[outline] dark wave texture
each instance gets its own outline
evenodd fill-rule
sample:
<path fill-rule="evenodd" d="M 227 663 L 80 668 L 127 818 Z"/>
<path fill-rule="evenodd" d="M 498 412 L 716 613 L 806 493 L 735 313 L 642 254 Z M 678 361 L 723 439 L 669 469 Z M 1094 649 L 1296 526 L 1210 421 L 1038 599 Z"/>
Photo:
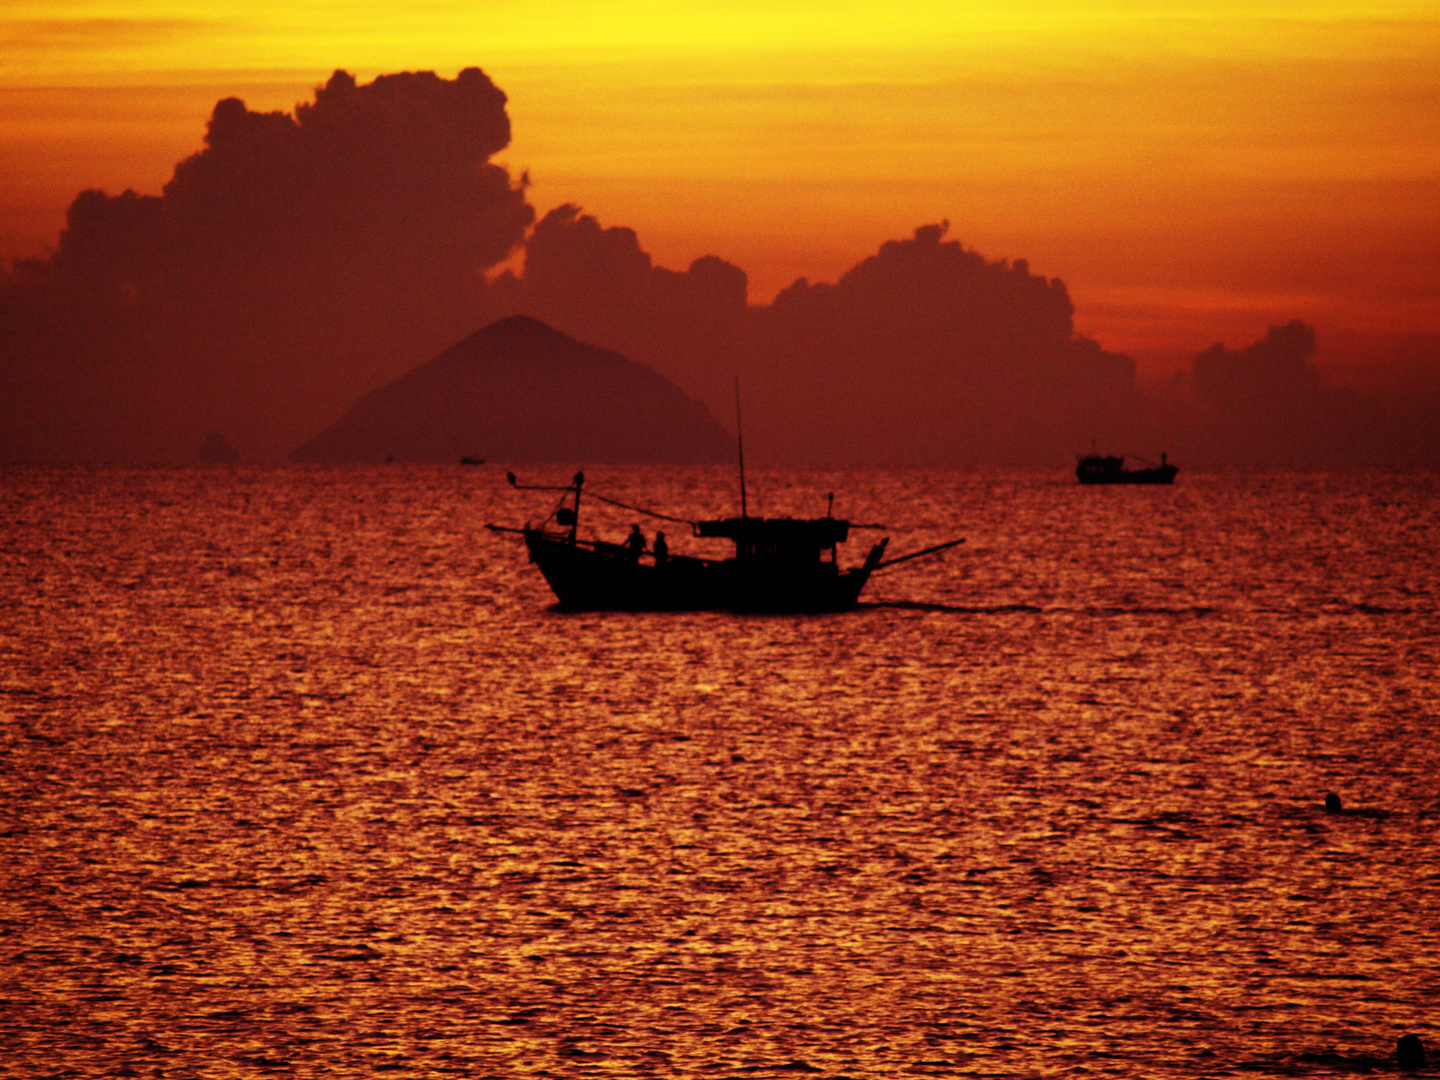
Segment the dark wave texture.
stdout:
<path fill-rule="evenodd" d="M 589 1070 L 624 1076 L 1334 1076 L 1337 1070 L 1393 1069 L 1396 1036 L 1414 1031 L 1434 1050 L 1440 926 L 1435 917 L 1440 624 L 1436 477 L 1418 472 L 1189 471 L 1173 488 L 1084 489 L 1053 471 L 754 470 L 751 511 L 812 515 L 834 490 L 837 514 L 886 525 L 896 552 L 966 536 L 946 557 L 882 571 L 859 612 L 825 617 L 562 615 L 515 540 L 482 527 L 544 516 L 552 496 L 510 490 L 499 466 L 0 470 L 0 828 L 5 850 L 0 906 L 0 1046 L 14 1075 L 574 1076 Z M 693 518 L 728 512 L 736 493 L 729 468 L 592 468 L 586 489 Z M 595 503 L 581 525 L 619 540 L 633 515 Z M 569 471 L 530 468 L 521 480 L 565 482 Z M 677 554 L 702 543 L 672 534 Z"/>

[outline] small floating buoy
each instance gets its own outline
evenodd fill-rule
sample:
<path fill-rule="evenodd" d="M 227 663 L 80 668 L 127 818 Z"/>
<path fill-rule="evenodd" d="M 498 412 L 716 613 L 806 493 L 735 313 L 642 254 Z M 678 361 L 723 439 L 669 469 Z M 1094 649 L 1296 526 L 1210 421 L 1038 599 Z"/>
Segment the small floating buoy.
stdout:
<path fill-rule="evenodd" d="M 1397 1064 L 1400 1068 L 1411 1069 L 1423 1068 L 1425 1061 L 1423 1043 L 1416 1034 L 1407 1034 L 1399 1039 L 1397 1043 Z"/>
<path fill-rule="evenodd" d="M 1338 794 L 1332 792 L 1325 795 L 1325 806 L 1327 813 L 1340 813 L 1342 810 L 1342 801 Z"/>

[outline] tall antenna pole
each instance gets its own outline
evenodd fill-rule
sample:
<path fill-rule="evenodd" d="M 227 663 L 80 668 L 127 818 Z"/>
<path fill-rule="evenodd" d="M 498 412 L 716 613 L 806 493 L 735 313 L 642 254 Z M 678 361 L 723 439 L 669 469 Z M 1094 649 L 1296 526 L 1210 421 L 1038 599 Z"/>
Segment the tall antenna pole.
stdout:
<path fill-rule="evenodd" d="M 743 448 L 743 429 L 741 423 L 740 397 L 739 380 L 737 375 L 734 380 L 735 386 L 736 413 L 737 421 L 737 440 L 739 463 L 740 487 L 742 506 L 742 520 L 748 516 L 747 512 L 746 491 Z"/>

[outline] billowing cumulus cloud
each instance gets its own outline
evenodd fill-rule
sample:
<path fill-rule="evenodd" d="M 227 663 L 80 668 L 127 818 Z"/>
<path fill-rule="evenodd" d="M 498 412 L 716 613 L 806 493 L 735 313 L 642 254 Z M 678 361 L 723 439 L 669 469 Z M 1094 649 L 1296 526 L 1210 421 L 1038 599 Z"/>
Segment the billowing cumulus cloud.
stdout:
<path fill-rule="evenodd" d="M 1332 440 L 1345 402 L 1340 392 L 1324 390 L 1314 362 L 1317 341 L 1315 329 L 1297 320 L 1283 326 L 1272 326 L 1264 338 L 1236 351 L 1217 343 L 1194 358 L 1191 374 L 1198 408 L 1190 426 L 1198 426 L 1201 456 L 1238 461 L 1312 461 L 1326 442 Z"/>
<path fill-rule="evenodd" d="M 542 218 L 528 244 L 525 276 L 503 282 L 507 304 L 648 364 L 708 403 L 718 417 L 734 416 L 733 375 L 742 377 L 748 451 L 760 459 L 797 462 L 875 463 L 1066 462 L 1095 443 L 1107 451 L 1153 456 L 1164 450 L 1183 463 L 1403 464 L 1440 461 L 1440 395 L 1435 392 L 1440 359 L 1432 341 L 1411 344 L 1406 395 L 1379 385 L 1356 391 L 1328 383 L 1317 365 L 1317 335 L 1300 321 L 1272 328 L 1263 339 L 1234 350 L 1218 344 L 1194 358 L 1193 369 L 1157 396 L 1139 391 L 1133 361 L 1075 333 L 1072 302 L 1062 281 L 1033 273 L 1025 260 L 990 260 L 946 236 L 946 224 L 920 227 L 910 239 L 888 242 L 833 283 L 796 282 L 763 307 L 745 305 L 743 271 L 716 258 L 699 259 L 684 273 L 655 266 L 631 229 L 604 226 L 572 205 Z M 1366 354 L 1366 363 L 1377 370 L 1383 356 Z"/>
<path fill-rule="evenodd" d="M 909 240 L 889 242 L 831 285 L 797 281 L 766 307 L 745 306 L 743 272 L 717 259 L 700 259 L 682 274 L 653 266 L 629 229 L 605 228 L 573 207 L 563 207 L 542 219 L 528 245 L 525 277 L 516 290 L 520 306 L 574 334 L 640 358 L 709 402 L 718 415 L 733 414 L 730 376 L 741 375 L 755 453 L 777 460 L 848 462 L 951 462 L 981 460 L 1053 460 L 1098 429 L 1115 436 L 1137 423 L 1133 362 L 1074 334 L 1072 305 L 1062 282 L 1032 274 L 1025 262 L 990 261 L 945 237 L 946 225 L 923 226 Z"/>
<path fill-rule="evenodd" d="M 1193 363 L 1193 376 L 1200 395 L 1224 408 L 1238 411 L 1266 407 L 1284 410 L 1313 397 L 1320 391 L 1320 378 L 1313 362 L 1316 349 L 1316 335 L 1313 328 L 1297 320 L 1283 326 L 1271 326 L 1265 338 L 1241 350 L 1232 351 L 1217 343 L 1197 356 Z"/>
<path fill-rule="evenodd" d="M 537 224 L 527 242 L 523 282 L 511 279 L 500 283 L 514 308 L 544 320 L 573 336 L 611 348 L 655 368 L 690 392 L 714 402 L 735 372 L 733 350 L 736 334 L 747 313 L 746 276 L 742 269 L 714 256 L 700 257 L 682 272 L 655 266 L 631 228 L 601 226 L 597 219 L 568 203 L 549 212 Z"/>
<path fill-rule="evenodd" d="M 1149 431 L 1171 449 L 1173 458 L 1211 464 L 1277 464 L 1339 466 L 1359 464 L 1425 464 L 1440 460 L 1440 398 L 1433 372 L 1440 371 L 1440 356 L 1433 347 L 1415 366 L 1417 374 L 1429 373 L 1429 380 L 1413 379 L 1404 394 L 1392 377 L 1362 388 L 1330 383 L 1317 363 L 1322 346 L 1315 329 L 1299 320 L 1270 328 L 1263 338 L 1236 350 L 1217 343 L 1194 357 L 1190 371 L 1180 376 L 1147 409 Z M 1368 351 L 1372 375 L 1380 372 L 1386 349 Z"/>
<path fill-rule="evenodd" d="M 291 114 L 253 112 L 234 97 L 218 102 L 209 121 L 204 150 L 179 164 L 161 196 L 84 192 L 73 202 L 55 255 L 17 266 L 3 289 L 3 409 L 10 456 L 62 458 L 171 458 L 191 456 L 208 430 L 222 429 L 249 455 L 280 456 L 379 382 L 430 357 L 492 316 L 483 273 L 520 245 L 534 217 L 522 186 L 489 159 L 510 141 L 505 95 L 477 68 L 448 81 L 428 72 L 388 75 L 363 86 L 341 71 Z"/>
<path fill-rule="evenodd" d="M 762 403 L 775 399 L 784 390 L 774 372 L 799 371 L 806 423 L 792 431 L 796 450 L 803 457 L 831 456 L 843 461 L 961 462 L 1062 460 L 1079 441 L 1098 429 L 1117 436 L 1135 422 L 1134 363 L 1074 334 L 1072 304 L 1062 281 L 1033 274 L 1025 261 L 988 260 L 945 236 L 946 224 L 918 228 L 910 240 L 888 242 L 833 284 L 794 283 L 750 321 L 752 376 Z"/>
<path fill-rule="evenodd" d="M 0 458 L 193 460 L 209 432 L 218 431 L 246 457 L 280 459 L 335 420 L 362 396 L 421 364 L 502 314 L 523 313 L 653 368 L 724 417 L 733 416 L 732 376 L 743 380 L 749 451 L 771 461 L 853 463 L 1065 462 L 1094 439 L 1106 450 L 1170 454 L 1184 462 L 1433 461 L 1440 457 L 1434 390 L 1401 400 L 1329 388 L 1317 367 L 1314 330 L 1295 322 L 1238 351 L 1216 346 L 1196 358 L 1192 372 L 1156 399 L 1139 393 L 1132 361 L 1076 334 L 1069 292 L 1061 280 L 1034 273 L 1026 261 L 985 258 L 932 224 L 884 245 L 832 283 L 798 280 L 767 305 L 748 305 L 744 270 L 712 255 L 677 271 L 656 265 L 633 230 L 603 224 L 568 203 L 535 222 L 524 184 L 491 160 L 511 138 L 505 95 L 473 67 L 450 81 L 429 73 L 389 74 L 363 86 L 341 71 L 292 112 L 255 112 L 231 97 L 214 106 L 203 151 L 181 162 L 160 195 L 87 191 L 75 198 L 55 254 L 18 265 L 0 284 Z M 524 244 L 524 273 L 485 276 Z M 1418 371 L 1440 370 L 1430 344 Z"/>

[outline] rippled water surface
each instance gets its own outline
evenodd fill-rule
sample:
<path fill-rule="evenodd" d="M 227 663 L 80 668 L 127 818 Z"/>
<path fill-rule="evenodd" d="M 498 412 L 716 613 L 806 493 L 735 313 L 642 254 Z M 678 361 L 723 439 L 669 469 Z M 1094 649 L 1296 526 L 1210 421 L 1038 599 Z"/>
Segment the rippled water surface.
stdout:
<path fill-rule="evenodd" d="M 562 615 L 516 542 L 482 527 L 545 517 L 549 497 L 511 491 L 496 468 L 0 471 L 0 1071 L 16 1075 L 577 1076 L 1332 1075 L 1369 1064 L 1391 1070 L 1396 1036 L 1413 1031 L 1440 1052 L 1440 743 L 1439 501 L 1433 473 L 1184 472 L 1172 489 L 1082 489 L 1059 471 L 763 473 L 753 477 L 751 511 L 818 515 L 833 490 L 837 515 L 885 524 L 895 553 L 966 535 L 958 552 L 882 573 L 857 613 L 820 617 Z M 732 511 L 729 471 L 592 469 L 590 488 L 692 517 Z M 618 540 L 634 516 L 595 505 L 587 524 Z M 1347 812 L 1326 815 L 1325 792 L 1340 793 Z M 857 562 L 872 532 L 841 552 Z"/>

